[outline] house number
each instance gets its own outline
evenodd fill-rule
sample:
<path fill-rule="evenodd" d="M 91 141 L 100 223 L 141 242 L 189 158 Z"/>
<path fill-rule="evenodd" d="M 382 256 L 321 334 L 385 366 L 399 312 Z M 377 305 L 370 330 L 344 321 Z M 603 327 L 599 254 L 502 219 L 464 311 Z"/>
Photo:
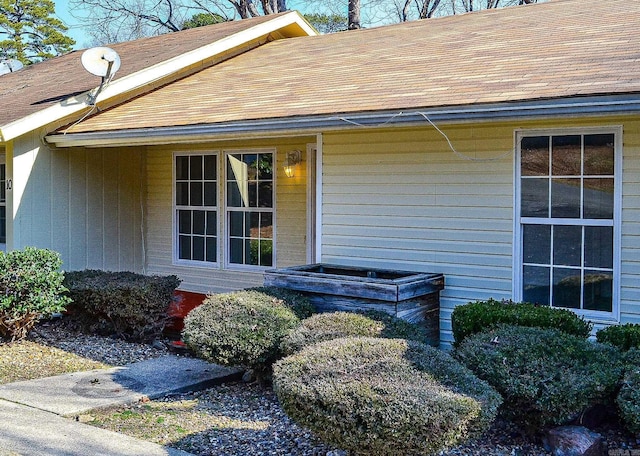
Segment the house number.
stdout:
<path fill-rule="evenodd" d="M 7 179 L 6 184 L 6 190 L 12 190 L 12 179 Z"/>

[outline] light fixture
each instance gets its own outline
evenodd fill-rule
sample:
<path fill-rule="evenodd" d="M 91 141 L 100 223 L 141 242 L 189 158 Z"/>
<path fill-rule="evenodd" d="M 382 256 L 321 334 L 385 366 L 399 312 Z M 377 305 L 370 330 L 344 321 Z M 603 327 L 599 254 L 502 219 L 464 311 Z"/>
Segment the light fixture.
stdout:
<path fill-rule="evenodd" d="M 286 153 L 286 157 L 283 165 L 284 169 L 285 175 L 290 178 L 294 177 L 295 173 L 295 166 L 301 162 L 301 150 L 294 150 Z"/>

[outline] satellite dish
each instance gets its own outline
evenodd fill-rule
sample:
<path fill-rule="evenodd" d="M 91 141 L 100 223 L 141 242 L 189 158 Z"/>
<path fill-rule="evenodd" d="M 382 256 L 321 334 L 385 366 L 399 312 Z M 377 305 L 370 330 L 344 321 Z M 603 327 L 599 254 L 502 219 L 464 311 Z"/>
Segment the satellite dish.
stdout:
<path fill-rule="evenodd" d="M 99 76 L 105 79 L 110 79 L 117 71 L 120 68 L 121 62 L 119 55 L 113 49 L 106 47 L 95 47 L 87 50 L 82 54 L 81 59 L 82 64 L 89 73 Z"/>
<path fill-rule="evenodd" d="M 19 60 L 13 59 L 6 59 L 0 61 L 0 75 L 1 75 L 17 71 L 23 68 L 24 65 Z"/>

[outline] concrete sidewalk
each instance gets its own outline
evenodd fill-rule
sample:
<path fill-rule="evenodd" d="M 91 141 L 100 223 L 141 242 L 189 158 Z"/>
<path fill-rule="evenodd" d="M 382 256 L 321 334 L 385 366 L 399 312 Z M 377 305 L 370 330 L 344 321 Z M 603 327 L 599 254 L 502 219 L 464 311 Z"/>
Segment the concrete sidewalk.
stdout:
<path fill-rule="evenodd" d="M 14 383 L 0 386 L 0 456 L 30 455 L 107 455 L 111 456 L 170 455 L 189 455 L 184 452 L 165 448 L 161 446 L 83 424 L 69 418 L 96 408 L 135 402 L 144 397 L 152 399 L 174 393 L 202 389 L 241 377 L 241 370 L 218 366 L 196 359 L 169 355 L 159 358 L 140 362 L 117 368 L 89 371 Z"/>

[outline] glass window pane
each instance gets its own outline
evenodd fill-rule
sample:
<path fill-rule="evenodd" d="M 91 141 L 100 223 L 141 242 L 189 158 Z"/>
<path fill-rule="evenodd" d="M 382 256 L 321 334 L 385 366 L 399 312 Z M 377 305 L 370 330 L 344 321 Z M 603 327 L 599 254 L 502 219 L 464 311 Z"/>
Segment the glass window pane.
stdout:
<path fill-rule="evenodd" d="M 585 267 L 613 269 L 613 227 L 585 227 Z"/>
<path fill-rule="evenodd" d="M 234 169 L 233 164 L 242 161 L 242 156 L 239 154 L 230 154 L 226 157 L 228 157 L 227 164 L 227 179 L 231 179 L 231 176 L 235 176 L 235 180 L 240 178 L 234 174 Z M 240 168 L 236 168 L 235 171 L 238 172 Z"/>
<path fill-rule="evenodd" d="M 553 307 L 572 308 L 579 309 L 581 301 L 581 291 L 582 287 L 581 278 L 581 271 L 578 269 L 554 268 L 553 277 Z"/>
<path fill-rule="evenodd" d="M 244 239 L 232 238 L 230 241 L 230 263 L 235 264 L 244 264 L 244 253 L 243 249 L 244 243 Z"/>
<path fill-rule="evenodd" d="M 554 256 L 554 264 L 566 266 L 580 266 L 582 254 L 582 226 L 553 226 Z"/>
<path fill-rule="evenodd" d="M 531 179 L 521 179 L 521 217 L 549 217 L 549 180 L 544 178 L 542 179 L 535 178 Z"/>
<path fill-rule="evenodd" d="M 262 182 L 259 184 L 258 203 L 258 207 L 271 208 L 273 207 L 273 199 L 272 182 Z"/>
<path fill-rule="evenodd" d="M 217 262 L 217 239 L 212 237 L 208 237 L 207 239 L 206 237 L 206 261 L 209 262 Z"/>
<path fill-rule="evenodd" d="M 270 213 L 262 213 L 260 221 L 261 233 L 261 239 L 273 239 L 273 215 Z"/>
<path fill-rule="evenodd" d="M 574 179 L 552 179 L 551 196 L 551 218 L 580 218 L 581 214 L 581 191 L 580 187 L 582 179 L 576 178 Z"/>
<path fill-rule="evenodd" d="M 192 180 L 201 180 L 203 177 L 203 157 L 199 155 L 189 156 L 190 160 L 190 174 L 189 178 Z"/>
<path fill-rule="evenodd" d="M 247 175 L 249 180 L 256 180 L 257 178 L 258 163 L 257 162 L 258 158 L 258 154 L 246 154 L 242 156 L 242 160 L 247 166 Z"/>
<path fill-rule="evenodd" d="M 193 236 L 193 260 L 204 261 L 205 257 L 205 238 L 200 236 Z"/>
<path fill-rule="evenodd" d="M 604 273 L 600 271 L 593 271 L 585 270 L 584 298 L 584 308 L 588 310 L 611 312 L 612 310 L 613 274 L 609 273 Z"/>
<path fill-rule="evenodd" d="M 187 259 L 187 260 L 191 259 L 191 240 L 190 236 L 179 236 L 179 250 L 178 254 L 180 259 Z"/>
<path fill-rule="evenodd" d="M 584 218 L 599 219 L 613 219 L 614 205 L 614 179 L 606 178 L 595 178 L 591 179 L 584 179 Z"/>
<path fill-rule="evenodd" d="M 185 210 L 179 210 L 178 213 L 178 230 L 180 234 L 192 234 L 191 227 L 191 211 Z"/>
<path fill-rule="evenodd" d="M 232 211 L 229 216 L 230 222 L 229 230 L 230 236 L 241 237 L 244 235 L 244 216 L 243 212 Z"/>
<path fill-rule="evenodd" d="M 186 182 L 176 182 L 176 205 L 187 206 L 189 205 L 189 184 Z"/>
<path fill-rule="evenodd" d="M 193 211 L 193 233 L 203 235 L 205 234 L 205 211 Z"/>
<path fill-rule="evenodd" d="M 176 156 L 176 180 L 187 180 L 189 177 L 189 170 L 188 163 L 189 157 L 185 156 Z"/>
<path fill-rule="evenodd" d="M 217 180 L 217 155 L 204 155 L 204 180 Z"/>
<path fill-rule="evenodd" d="M 260 245 L 260 253 L 259 264 L 262 266 L 268 266 L 266 267 L 272 266 L 272 258 L 273 254 L 272 249 L 273 249 L 273 245 L 272 241 L 268 240 L 261 240 Z"/>
<path fill-rule="evenodd" d="M 245 242 L 245 249 L 246 256 L 245 260 L 246 260 L 245 264 L 253 265 L 255 266 L 259 265 L 259 251 L 260 241 L 257 239 L 247 239 Z"/>
<path fill-rule="evenodd" d="M 584 140 L 585 144 L 584 157 L 584 175 L 614 175 L 614 134 L 599 134 L 597 135 L 585 135 Z"/>
<path fill-rule="evenodd" d="M 213 211 L 207 211 L 206 218 L 207 216 L 206 225 L 206 234 L 209 236 L 216 236 L 217 234 L 217 212 Z"/>
<path fill-rule="evenodd" d="M 0 243 L 6 243 L 6 207 L 4 206 L 0 206 Z"/>
<path fill-rule="evenodd" d="M 248 194 L 245 184 L 242 193 L 236 181 L 230 181 L 227 185 L 227 205 L 231 207 L 242 207 L 246 205 L 242 202 L 248 198 Z M 247 203 L 248 206 L 248 200 Z"/>
<path fill-rule="evenodd" d="M 539 137 L 528 137 L 522 138 L 521 145 L 521 176 L 545 176 L 549 175 L 549 136 L 541 136 Z"/>
<path fill-rule="evenodd" d="M 546 265 L 551 264 L 551 225 L 523 225 L 523 263 L 534 263 Z"/>
<path fill-rule="evenodd" d="M 253 181 L 255 182 L 249 182 L 247 187 L 248 189 L 248 207 L 257 207 L 257 182 Z"/>
<path fill-rule="evenodd" d="M 251 212 L 246 214 L 246 222 L 250 229 L 249 234 L 251 238 L 259 238 L 259 218 L 260 214 L 257 212 Z"/>
<path fill-rule="evenodd" d="M 215 182 L 204 182 L 204 205 L 206 206 L 213 207 L 217 206 L 217 190 Z"/>
<path fill-rule="evenodd" d="M 545 305 L 549 305 L 550 297 L 550 267 L 528 266 L 523 266 L 523 301 L 536 304 Z"/>
<path fill-rule="evenodd" d="M 190 206 L 203 206 L 203 186 L 202 182 L 190 182 Z"/>
<path fill-rule="evenodd" d="M 577 176 L 581 175 L 581 137 L 576 135 L 570 136 L 554 136 L 552 140 L 552 154 L 551 158 L 552 166 L 552 175 L 557 176 Z"/>
<path fill-rule="evenodd" d="M 258 178 L 261 180 L 269 180 L 273 178 L 273 157 L 271 153 L 266 154 L 259 154 L 258 173 Z"/>

